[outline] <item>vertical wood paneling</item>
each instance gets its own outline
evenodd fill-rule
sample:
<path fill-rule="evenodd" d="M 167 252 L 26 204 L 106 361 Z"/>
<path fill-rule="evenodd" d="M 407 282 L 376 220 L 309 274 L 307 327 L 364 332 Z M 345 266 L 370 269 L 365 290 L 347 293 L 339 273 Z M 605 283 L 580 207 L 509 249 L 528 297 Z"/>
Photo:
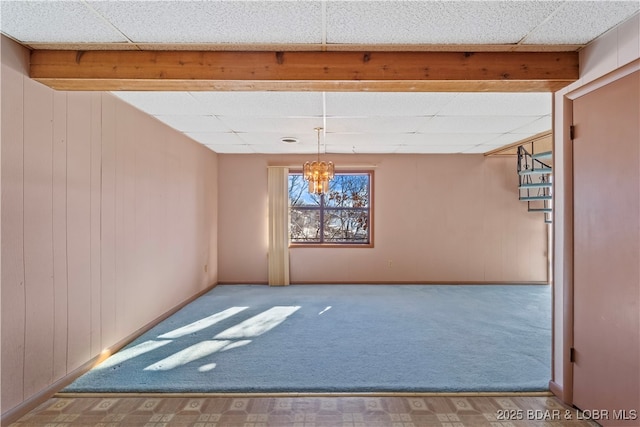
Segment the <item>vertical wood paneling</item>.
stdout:
<path fill-rule="evenodd" d="M 115 111 L 114 135 L 115 139 L 114 148 L 114 176 L 115 180 L 114 197 L 114 234 L 115 259 L 115 328 L 117 336 L 126 336 L 126 323 L 123 315 L 124 311 L 124 304 L 126 301 L 124 289 L 124 285 L 127 281 L 125 269 L 127 256 L 126 250 L 124 245 L 125 235 L 124 223 L 125 217 L 124 189 L 126 185 L 125 174 L 125 163 L 127 142 L 126 138 L 126 134 L 123 130 L 125 123 L 126 117 L 121 108 L 116 108 Z"/>
<path fill-rule="evenodd" d="M 138 138 L 133 142 L 133 151 L 135 162 L 133 173 L 135 193 L 133 197 L 134 205 L 134 215 L 132 224 L 135 235 L 133 252 L 137 261 L 133 267 L 133 278 L 131 290 L 131 297 L 135 300 L 141 301 L 147 299 L 149 295 L 149 289 L 143 285 L 156 275 L 158 268 L 156 261 L 161 250 L 162 235 L 164 232 L 161 212 L 156 212 L 161 205 L 162 181 L 161 160 L 163 156 L 162 145 L 155 143 L 158 137 L 152 122 L 141 120 L 140 112 L 130 115 L 137 125 Z M 163 287 L 163 281 L 156 281 L 154 287 L 159 291 L 157 296 L 159 304 L 163 304 L 166 296 Z M 149 321 L 150 313 L 144 308 L 135 313 L 140 317 L 135 320 L 143 322 Z"/>
<path fill-rule="evenodd" d="M 102 115 L 101 110 L 101 93 L 90 93 L 91 108 L 90 161 L 90 238 L 91 244 L 90 251 L 91 273 L 91 354 L 95 355 L 102 351 L 101 299 L 101 126 Z"/>
<path fill-rule="evenodd" d="M 24 107 L 23 84 L 23 74 L 15 69 L 19 64 L 6 64 L 3 60 L 1 86 L 2 99 L 1 154 L 1 200 L 2 212 L 1 259 L 2 263 L 1 276 L 1 335 L 2 339 L 1 356 L 2 381 L 0 394 L 2 408 L 10 408 L 23 401 L 25 311 L 23 217 L 23 169 L 24 165 L 23 148 L 23 111 Z M 9 48 L 3 39 L 2 48 L 4 57 Z"/>
<path fill-rule="evenodd" d="M 67 97 L 66 92 L 54 91 L 53 96 L 53 145 L 52 152 L 53 172 L 52 195 L 53 251 L 54 309 L 54 325 L 53 376 L 57 380 L 67 374 L 67 316 L 68 309 L 67 292 L 67 163 L 66 159 L 67 145 Z"/>
<path fill-rule="evenodd" d="M 117 109 L 116 114 L 117 123 L 116 128 L 116 219 L 116 239 L 117 255 L 116 259 L 117 293 L 117 311 L 116 316 L 118 335 L 125 336 L 135 330 L 134 325 L 138 324 L 135 320 L 138 316 L 139 302 L 134 299 L 136 282 L 133 280 L 135 268 L 135 182 L 133 178 L 135 169 L 135 143 L 138 136 L 138 127 L 130 117 L 133 107 L 124 106 Z"/>
<path fill-rule="evenodd" d="M 210 231 L 218 226 L 209 211 L 215 200 L 203 200 L 216 194 L 205 189 L 217 185 L 216 155 L 109 94 L 53 91 L 27 78 L 29 51 L 1 36 L 2 42 L 2 114 L 1 177 L 2 263 L 1 276 L 2 380 L 1 401 L 3 412 L 14 408 L 99 354 L 103 348 L 111 346 L 208 285 L 203 267 L 209 255 Z"/>
<path fill-rule="evenodd" d="M 115 109 L 116 105 L 115 98 L 107 94 L 102 94 L 102 105 L 101 112 L 102 128 L 101 140 L 102 144 L 101 165 L 101 259 L 101 310 L 102 332 L 102 347 L 106 347 L 117 340 L 116 321 L 116 238 L 115 225 L 116 217 L 115 213 L 116 157 Z"/>
<path fill-rule="evenodd" d="M 177 241 L 182 232 L 183 222 L 180 218 L 181 188 L 182 173 L 179 145 L 176 140 L 166 139 L 165 144 L 168 156 L 164 159 L 165 171 L 165 195 L 166 201 L 164 208 L 165 227 L 162 233 L 166 242 L 164 256 L 167 261 L 165 268 L 165 274 L 169 282 L 177 280 L 180 275 L 179 268 L 172 260 L 179 259 L 181 248 L 176 245 L 169 244 Z"/>
<path fill-rule="evenodd" d="M 91 97 L 85 93 L 68 93 L 67 142 L 67 244 L 68 266 L 68 329 L 69 333 L 68 350 L 68 370 L 75 369 L 91 357 L 91 204 Z"/>
<path fill-rule="evenodd" d="M 24 89 L 24 113 L 29 122 L 24 131 L 24 243 L 26 303 L 24 389 L 25 396 L 30 396 L 52 382 L 53 360 L 50 356 L 53 352 L 54 296 L 53 276 L 52 195 L 52 147 L 53 93 L 49 88 L 30 80 L 25 80 Z"/>

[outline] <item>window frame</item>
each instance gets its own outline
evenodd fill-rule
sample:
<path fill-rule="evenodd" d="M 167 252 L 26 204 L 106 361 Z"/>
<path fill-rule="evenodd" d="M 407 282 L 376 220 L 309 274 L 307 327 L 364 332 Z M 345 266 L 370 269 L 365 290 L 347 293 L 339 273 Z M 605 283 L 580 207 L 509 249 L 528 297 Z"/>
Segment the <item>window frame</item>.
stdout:
<path fill-rule="evenodd" d="M 369 241 L 366 243 L 357 243 L 347 242 L 343 243 L 337 242 L 291 242 L 291 234 L 289 231 L 289 248 L 374 248 L 374 171 L 371 169 L 345 170 L 336 171 L 335 175 L 369 175 L 369 203 L 368 208 L 361 208 L 368 210 L 368 231 Z M 311 211 L 319 211 L 320 215 L 320 223 L 322 228 L 325 210 L 355 210 L 358 208 L 336 207 L 328 207 L 324 205 L 324 195 L 322 195 L 320 207 L 305 206 L 300 208 Z M 289 175 L 296 174 L 300 175 L 303 173 L 302 169 L 295 168 L 289 170 Z M 291 212 L 291 204 L 288 209 L 289 217 Z M 290 216 L 289 218 L 289 226 L 291 223 Z"/>

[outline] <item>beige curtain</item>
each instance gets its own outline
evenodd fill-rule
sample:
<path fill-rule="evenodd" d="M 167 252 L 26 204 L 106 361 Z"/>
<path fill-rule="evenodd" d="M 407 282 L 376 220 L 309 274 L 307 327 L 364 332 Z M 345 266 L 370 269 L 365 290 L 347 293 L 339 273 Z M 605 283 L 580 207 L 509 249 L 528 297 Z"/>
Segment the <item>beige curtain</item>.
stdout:
<path fill-rule="evenodd" d="M 270 286 L 284 286 L 289 285 L 289 229 L 288 182 L 288 167 L 268 167 L 268 176 L 269 214 L 269 225 L 268 282 Z"/>

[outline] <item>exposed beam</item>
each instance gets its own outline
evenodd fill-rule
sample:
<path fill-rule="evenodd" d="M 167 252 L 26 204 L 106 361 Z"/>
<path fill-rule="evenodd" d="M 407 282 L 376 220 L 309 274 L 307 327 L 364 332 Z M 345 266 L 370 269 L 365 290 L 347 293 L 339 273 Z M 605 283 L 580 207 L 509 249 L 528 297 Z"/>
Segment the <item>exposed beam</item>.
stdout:
<path fill-rule="evenodd" d="M 578 52 L 572 52 L 317 52 L 185 51 L 66 51 L 36 50 L 31 53 L 30 77 L 53 88 L 63 90 L 160 90 L 191 91 L 224 90 L 338 91 L 348 91 L 527 92 L 556 91 L 578 79 Z"/>

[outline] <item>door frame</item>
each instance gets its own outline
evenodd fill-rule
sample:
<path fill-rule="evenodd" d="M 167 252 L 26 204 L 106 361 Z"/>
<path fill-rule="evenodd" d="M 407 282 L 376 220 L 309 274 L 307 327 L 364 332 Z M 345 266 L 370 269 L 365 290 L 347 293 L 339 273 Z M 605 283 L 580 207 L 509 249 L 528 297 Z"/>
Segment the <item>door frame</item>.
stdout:
<path fill-rule="evenodd" d="M 562 340 L 563 344 L 562 361 L 563 370 L 562 375 L 562 386 L 558 386 L 553 379 L 550 383 L 550 390 L 568 404 L 573 404 L 573 364 L 571 360 L 571 349 L 574 344 L 574 251 L 573 243 L 574 239 L 573 183 L 574 179 L 573 166 L 573 144 L 570 127 L 573 123 L 573 101 L 587 94 L 640 70 L 640 58 L 629 63 L 601 77 L 565 94 L 561 99 L 563 114 L 560 129 L 555 128 L 553 132 L 561 132 L 561 138 L 554 140 L 554 145 L 562 144 L 564 155 L 562 161 L 562 174 L 564 185 L 564 191 L 562 197 L 564 208 L 560 217 L 554 208 L 553 229 L 554 239 L 563 239 L 563 252 L 564 266 L 562 278 L 562 319 L 557 319 L 553 315 L 553 322 L 562 322 Z M 556 233 L 556 223 L 561 220 L 564 225 L 562 234 Z M 553 284 L 560 283 L 554 277 Z M 551 354 L 555 354 L 553 343 Z M 552 343 L 556 342 L 552 333 Z M 553 167 L 556 171 L 555 158 Z M 553 305 L 557 303 L 554 298 Z"/>

